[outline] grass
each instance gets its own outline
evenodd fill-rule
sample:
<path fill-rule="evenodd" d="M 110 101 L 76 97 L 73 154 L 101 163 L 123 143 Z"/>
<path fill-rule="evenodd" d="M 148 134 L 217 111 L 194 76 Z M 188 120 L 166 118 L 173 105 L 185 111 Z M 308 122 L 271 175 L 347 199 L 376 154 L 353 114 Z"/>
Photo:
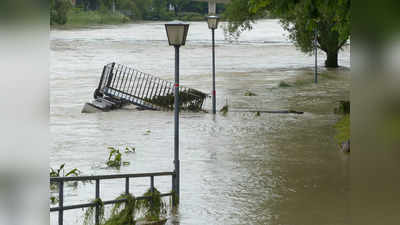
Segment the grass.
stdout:
<path fill-rule="evenodd" d="M 306 73 L 308 74 L 304 74 L 293 79 L 291 79 L 284 81 L 280 81 L 280 83 L 278 85 L 279 88 L 296 87 L 304 86 L 305 85 L 309 85 L 314 83 L 314 74 L 312 73 Z M 338 75 L 327 73 L 318 73 L 318 82 L 320 82 L 326 80 L 333 80 L 338 79 Z"/>
<path fill-rule="evenodd" d="M 342 119 L 337 122 L 335 126 L 336 131 L 336 135 L 335 138 L 339 144 L 349 140 L 350 138 L 350 114 L 348 114 L 344 116 L 343 115 Z"/>
<path fill-rule="evenodd" d="M 129 22 L 130 20 L 129 18 L 121 13 L 118 12 L 114 13 L 109 12 L 91 11 L 85 11 L 76 7 L 68 12 L 67 18 L 68 18 L 66 25 L 64 25 L 61 27 L 68 26 L 74 27 L 94 25 L 109 24 L 120 24 Z"/>

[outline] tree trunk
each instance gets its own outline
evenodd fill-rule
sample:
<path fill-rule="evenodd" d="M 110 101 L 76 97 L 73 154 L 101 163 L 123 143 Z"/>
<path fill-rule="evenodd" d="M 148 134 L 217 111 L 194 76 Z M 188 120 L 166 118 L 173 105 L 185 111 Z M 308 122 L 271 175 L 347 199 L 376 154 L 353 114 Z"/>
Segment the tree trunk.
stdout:
<path fill-rule="evenodd" d="M 326 51 L 327 57 L 327 59 L 325 61 L 325 67 L 332 68 L 337 68 L 338 66 L 338 51 L 328 51 L 327 53 Z"/>

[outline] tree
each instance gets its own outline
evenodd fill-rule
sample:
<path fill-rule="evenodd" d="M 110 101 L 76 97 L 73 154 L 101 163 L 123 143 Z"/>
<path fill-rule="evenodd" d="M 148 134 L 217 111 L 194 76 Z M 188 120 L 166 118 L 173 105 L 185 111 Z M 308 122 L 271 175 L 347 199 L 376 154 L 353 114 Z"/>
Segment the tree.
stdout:
<path fill-rule="evenodd" d="M 190 4 L 190 0 L 168 0 L 167 2 L 173 6 L 175 14 L 175 16 L 178 16 L 178 13 L 182 11 L 186 6 Z"/>
<path fill-rule="evenodd" d="M 283 28 L 289 32 L 289 37 L 301 51 L 308 53 L 312 53 L 313 47 L 314 29 L 318 29 L 318 47 L 327 54 L 327 58 L 325 62 L 325 67 L 338 67 L 338 52 L 346 43 L 350 35 L 350 14 L 351 0 L 233 0 L 228 6 L 225 15 L 229 22 L 229 27 L 230 31 L 252 29 L 251 25 L 258 19 L 264 17 L 269 14 L 276 17 L 280 18 Z"/>

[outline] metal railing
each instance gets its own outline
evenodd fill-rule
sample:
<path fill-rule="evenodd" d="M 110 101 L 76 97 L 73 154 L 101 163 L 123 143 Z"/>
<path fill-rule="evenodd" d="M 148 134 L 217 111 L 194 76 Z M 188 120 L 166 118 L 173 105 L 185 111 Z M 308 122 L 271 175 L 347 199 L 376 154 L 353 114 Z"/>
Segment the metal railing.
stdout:
<path fill-rule="evenodd" d="M 123 65 L 114 63 L 111 63 L 104 66 L 98 87 L 94 93 L 95 98 L 106 96 L 117 101 L 128 102 L 145 108 L 157 110 L 173 110 L 174 104 L 174 83 L 151 75 Z M 205 99 L 208 95 L 195 89 L 179 86 L 181 110 L 201 110 Z"/>
<path fill-rule="evenodd" d="M 117 179 L 125 179 L 125 194 L 130 194 L 130 178 L 137 178 L 150 177 L 150 187 L 152 194 L 154 190 L 154 177 L 165 176 L 172 176 L 172 192 L 168 193 L 161 193 L 160 195 L 161 197 L 168 196 L 173 196 L 173 192 L 175 191 L 175 187 L 174 182 L 176 178 L 175 172 L 157 172 L 155 173 L 126 174 L 105 175 L 89 176 L 63 177 L 50 177 L 50 183 L 58 183 L 58 195 L 59 201 L 58 207 L 51 207 L 50 212 L 58 211 L 58 225 L 63 225 L 63 212 L 66 210 L 77 209 L 82 208 L 95 207 L 95 224 L 98 225 L 100 224 L 100 206 L 98 202 L 80 204 L 70 205 L 64 206 L 64 183 L 70 181 L 95 181 L 95 199 L 100 199 L 100 180 Z M 104 205 L 113 204 L 121 202 L 126 202 L 128 199 L 118 199 L 116 200 L 101 201 Z M 138 200 L 143 199 L 151 199 L 153 196 L 142 196 L 134 198 Z M 171 200 L 175 201 L 174 196 Z"/>

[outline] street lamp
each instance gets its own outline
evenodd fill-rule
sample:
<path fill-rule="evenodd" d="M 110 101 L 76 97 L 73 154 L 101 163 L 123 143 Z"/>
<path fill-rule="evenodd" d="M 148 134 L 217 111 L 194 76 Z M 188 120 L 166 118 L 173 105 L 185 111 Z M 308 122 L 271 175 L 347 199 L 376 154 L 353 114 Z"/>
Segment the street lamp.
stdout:
<path fill-rule="evenodd" d="M 208 27 L 212 30 L 212 70 L 213 74 L 212 81 L 212 89 L 213 87 L 212 94 L 212 104 L 213 104 L 212 108 L 213 114 L 216 114 L 216 100 L 215 81 L 215 29 L 219 28 L 218 27 L 219 17 L 215 15 L 209 15 L 211 16 L 207 16 Z"/>
<path fill-rule="evenodd" d="M 179 199 L 179 194 L 180 186 L 179 181 L 180 173 L 179 166 L 180 168 L 179 155 L 179 50 L 180 46 L 185 45 L 187 35 L 189 27 L 189 24 L 179 21 L 172 21 L 172 22 L 165 24 L 166 31 L 169 45 L 174 46 L 175 50 L 175 73 L 174 96 L 174 155 L 175 177 L 173 187 L 177 199 Z M 172 199 L 175 201 L 175 198 Z"/>

